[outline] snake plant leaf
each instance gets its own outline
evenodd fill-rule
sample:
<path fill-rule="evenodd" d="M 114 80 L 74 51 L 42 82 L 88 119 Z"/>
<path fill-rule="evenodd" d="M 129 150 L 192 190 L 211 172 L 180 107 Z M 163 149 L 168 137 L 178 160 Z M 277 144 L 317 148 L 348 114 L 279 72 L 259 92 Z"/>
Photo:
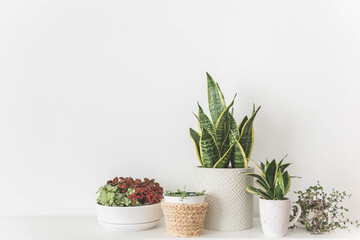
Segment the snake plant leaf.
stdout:
<path fill-rule="evenodd" d="M 199 122 L 200 121 L 198 116 L 193 112 L 193 114 L 196 118 Z"/>
<path fill-rule="evenodd" d="M 281 160 L 278 164 L 279 166 L 279 168 L 282 164 L 284 160 L 287 156 L 287 153 Z"/>
<path fill-rule="evenodd" d="M 221 101 L 224 107 L 226 106 L 225 101 L 225 99 L 220 87 L 218 83 L 216 81 L 216 85 L 220 93 Z"/>
<path fill-rule="evenodd" d="M 291 179 L 289 174 L 287 171 L 283 173 L 284 189 L 284 195 L 285 195 L 289 192 L 291 183 Z"/>
<path fill-rule="evenodd" d="M 261 167 L 262 172 L 265 172 L 265 164 L 261 162 L 260 165 L 260 169 Z"/>
<path fill-rule="evenodd" d="M 274 192 L 275 190 L 275 195 L 277 200 L 282 200 L 284 196 L 283 193 L 283 191 L 279 185 L 276 186 Z"/>
<path fill-rule="evenodd" d="M 229 110 L 234 103 L 234 100 L 236 96 L 235 94 L 233 101 L 230 104 L 230 105 L 226 107 L 219 117 L 215 125 L 215 136 L 217 143 L 217 145 L 221 148 L 224 142 L 225 141 L 229 131 L 229 117 L 230 115 Z"/>
<path fill-rule="evenodd" d="M 201 131 L 200 120 L 198 116 L 194 113 L 193 114 L 196 118 L 198 121 L 197 120 L 199 130 Z"/>
<path fill-rule="evenodd" d="M 248 118 L 249 117 L 245 116 L 239 125 L 238 130 L 241 135 L 241 133 L 243 128 L 245 124 L 248 120 Z"/>
<path fill-rule="evenodd" d="M 287 167 L 291 165 L 291 163 L 287 163 L 285 164 L 284 164 L 280 166 L 279 165 L 279 169 L 281 172 L 285 172 L 284 171 Z"/>
<path fill-rule="evenodd" d="M 232 168 L 247 168 L 247 161 L 246 156 L 243 149 L 240 144 L 236 139 L 233 133 L 231 132 L 230 131 L 229 137 L 230 141 L 230 145 L 234 145 L 233 155 L 231 159 L 231 162 Z"/>
<path fill-rule="evenodd" d="M 198 114 L 200 126 L 201 130 L 203 128 L 207 130 L 211 135 L 215 136 L 215 132 L 213 124 L 209 118 L 204 112 L 201 106 L 198 103 L 199 110 L 199 114 Z"/>
<path fill-rule="evenodd" d="M 275 187 L 275 183 L 278 170 L 278 166 L 275 160 L 273 160 L 269 165 L 266 170 L 265 175 L 266 175 L 266 179 L 270 187 L 274 188 Z"/>
<path fill-rule="evenodd" d="M 257 180 L 255 181 L 259 181 L 259 183 L 264 189 L 265 190 L 270 187 L 267 182 L 265 178 L 263 176 L 253 173 L 243 173 L 245 174 L 256 178 Z"/>
<path fill-rule="evenodd" d="M 277 182 L 278 184 L 285 193 L 285 187 L 283 177 L 283 175 L 281 171 L 278 171 L 278 175 Z"/>
<path fill-rule="evenodd" d="M 236 121 L 232 114 L 229 114 L 229 119 L 230 131 L 232 131 L 236 139 L 239 139 L 240 137 L 240 133 L 238 128 L 237 125 Z"/>
<path fill-rule="evenodd" d="M 225 102 L 222 95 L 221 91 L 216 83 L 211 76 L 207 73 L 207 81 L 208 97 L 208 101 L 210 113 L 213 123 L 216 123 L 219 117 L 225 108 Z"/>
<path fill-rule="evenodd" d="M 229 164 L 231 156 L 232 156 L 233 146 L 231 146 L 225 154 L 214 164 L 213 168 L 227 168 Z"/>
<path fill-rule="evenodd" d="M 257 164 L 256 163 L 256 162 L 251 159 L 248 159 L 248 161 L 251 161 L 258 169 L 262 177 L 266 180 L 265 175 L 265 170 L 263 170 L 263 168 Z M 262 162 L 261 164 L 263 164 Z"/>
<path fill-rule="evenodd" d="M 256 194 L 260 195 L 263 199 L 270 199 L 269 195 L 265 192 L 259 189 L 255 188 L 251 186 L 247 186 L 246 189 L 249 193 Z"/>
<path fill-rule="evenodd" d="M 259 107 L 252 115 L 245 124 L 240 134 L 240 139 L 239 141 L 244 150 L 245 154 L 246 154 L 247 158 L 250 158 L 254 142 L 254 133 L 253 122 L 257 114 L 261 107 Z"/>
<path fill-rule="evenodd" d="M 220 157 L 219 151 L 214 138 L 204 127 L 202 134 L 200 138 L 200 151 L 201 159 L 203 163 L 206 168 L 212 168 L 213 166 L 217 161 Z"/>
<path fill-rule="evenodd" d="M 254 194 L 258 194 L 258 189 L 256 189 L 256 188 L 251 186 L 247 186 L 246 189 L 249 193 Z"/>
<path fill-rule="evenodd" d="M 257 185 L 261 188 L 266 191 L 267 188 L 261 181 L 257 180 L 255 182 L 256 186 Z"/>
<path fill-rule="evenodd" d="M 229 134 L 231 132 L 228 132 L 228 134 L 225 139 L 225 140 L 222 144 L 220 148 L 220 153 L 222 157 L 228 150 L 231 146 L 230 147 Z"/>
<path fill-rule="evenodd" d="M 267 189 L 266 193 L 269 195 L 270 199 L 274 199 L 275 195 L 274 189 L 272 188 L 268 188 L 270 189 Z"/>
<path fill-rule="evenodd" d="M 191 128 L 190 129 L 190 135 L 193 140 L 195 144 L 196 152 L 198 159 L 202 167 L 203 166 L 204 168 L 204 165 L 201 159 L 200 150 L 200 145 L 199 147 L 200 139 L 200 134 Z"/>

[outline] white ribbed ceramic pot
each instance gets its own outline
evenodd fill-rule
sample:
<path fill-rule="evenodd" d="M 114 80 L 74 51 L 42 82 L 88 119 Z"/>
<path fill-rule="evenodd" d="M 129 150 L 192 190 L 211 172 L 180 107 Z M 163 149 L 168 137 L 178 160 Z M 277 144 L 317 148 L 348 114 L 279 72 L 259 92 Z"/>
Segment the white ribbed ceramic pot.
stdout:
<path fill-rule="evenodd" d="M 245 188 L 249 185 L 253 186 L 253 178 L 242 173 L 254 173 L 254 168 L 211 168 L 195 167 L 195 190 L 198 191 L 206 190 L 206 194 L 205 198 L 208 203 L 208 208 L 205 220 L 204 228 L 209 230 L 224 231 L 239 231 L 249 229 L 253 227 L 253 198 L 252 194 L 248 193 Z"/>
<path fill-rule="evenodd" d="M 97 214 L 97 218 L 100 225 L 105 229 L 111 231 L 140 231 L 150 229 L 155 227 L 159 222 L 162 215 L 161 207 L 159 203 L 156 204 L 140 206 L 124 207 L 112 207 L 96 204 Z"/>
<path fill-rule="evenodd" d="M 301 209 L 299 205 L 295 203 L 291 203 L 290 199 L 278 200 L 272 200 L 260 199 L 259 202 L 260 216 L 262 229 L 265 234 L 272 237 L 282 237 L 286 235 L 289 227 L 293 225 L 299 218 L 301 213 Z M 297 213 L 293 220 L 289 222 L 292 207 L 297 207 Z"/>

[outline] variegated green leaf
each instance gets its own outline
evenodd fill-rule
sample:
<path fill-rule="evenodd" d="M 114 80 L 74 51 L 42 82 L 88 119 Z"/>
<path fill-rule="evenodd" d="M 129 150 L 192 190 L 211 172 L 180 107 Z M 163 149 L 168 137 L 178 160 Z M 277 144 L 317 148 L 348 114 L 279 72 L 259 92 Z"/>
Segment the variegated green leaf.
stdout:
<path fill-rule="evenodd" d="M 252 162 L 258 169 L 262 177 L 263 176 L 265 179 L 265 171 L 261 168 L 263 167 L 261 167 L 257 164 L 251 159 L 247 159 L 247 160 Z"/>
<path fill-rule="evenodd" d="M 282 165 L 279 167 L 279 170 L 282 172 L 284 172 L 284 171 L 287 167 L 291 165 L 291 163 L 287 163 Z"/>
<path fill-rule="evenodd" d="M 245 124 L 243 128 L 242 127 L 242 131 L 240 134 L 240 139 L 239 141 L 244 150 L 245 154 L 246 154 L 247 158 L 251 158 L 251 154 L 254 142 L 254 135 L 253 122 L 255 118 L 257 113 L 260 109 L 260 106 L 252 115 Z"/>
<path fill-rule="evenodd" d="M 219 117 L 225 108 L 225 102 L 223 98 L 223 96 L 217 84 L 207 72 L 207 81 L 208 95 L 208 99 L 210 114 L 214 124 L 215 123 L 216 123 Z"/>
<path fill-rule="evenodd" d="M 278 164 L 279 166 L 279 168 L 282 164 L 284 160 L 287 156 L 287 153 L 281 160 Z"/>
<path fill-rule="evenodd" d="M 268 187 L 269 189 L 269 186 L 266 180 L 263 176 L 253 173 L 245 173 L 245 174 L 256 178 L 262 188 L 264 188 L 265 191 Z"/>
<path fill-rule="evenodd" d="M 260 189 L 255 188 L 251 186 L 247 186 L 246 189 L 249 193 L 260 195 L 261 198 L 266 199 L 270 199 L 269 195 L 265 192 Z"/>
<path fill-rule="evenodd" d="M 265 173 L 265 164 L 261 162 L 260 167 L 263 173 L 264 171 Z"/>
<path fill-rule="evenodd" d="M 274 189 L 272 188 L 268 188 L 270 189 L 267 189 L 266 193 L 269 195 L 270 199 L 274 199 L 275 195 Z"/>
<path fill-rule="evenodd" d="M 230 131 L 232 131 L 236 139 L 239 139 L 240 135 L 236 121 L 231 113 L 230 115 L 229 113 L 229 119 Z"/>
<path fill-rule="evenodd" d="M 249 193 L 254 194 L 258 194 L 258 193 L 257 189 L 251 186 L 247 186 L 246 189 Z"/>
<path fill-rule="evenodd" d="M 265 175 L 266 175 L 266 179 L 270 187 L 275 187 L 275 183 L 277 178 L 278 168 L 278 166 L 275 160 L 273 160 L 269 165 L 266 170 Z"/>
<path fill-rule="evenodd" d="M 229 137 L 230 141 L 230 145 L 234 145 L 234 148 L 231 160 L 232 167 L 235 168 L 247 168 L 247 160 L 244 151 L 232 132 L 230 132 Z"/>
<path fill-rule="evenodd" d="M 239 133 L 240 134 L 241 134 L 243 127 L 248 120 L 248 118 L 246 115 L 239 125 L 238 129 Z"/>
<path fill-rule="evenodd" d="M 283 175 L 281 171 L 278 171 L 278 175 L 277 182 L 279 186 L 280 186 L 283 191 L 285 191 L 285 188 L 283 179 Z"/>
<path fill-rule="evenodd" d="M 219 117 L 215 125 L 215 136 L 217 144 L 220 148 L 221 148 L 224 142 L 225 141 L 229 131 L 229 118 L 230 114 L 229 111 L 230 107 L 234 104 L 234 99 L 233 100 L 230 105 L 226 107 Z M 236 94 L 235 96 L 234 98 L 236 97 Z"/>
<path fill-rule="evenodd" d="M 216 81 L 216 85 L 220 93 L 220 96 L 222 104 L 224 107 L 226 106 L 225 101 L 225 99 L 220 87 L 218 83 Z"/>
<path fill-rule="evenodd" d="M 284 195 L 285 195 L 289 192 L 291 184 L 291 180 L 290 176 L 287 171 L 283 173 L 284 189 Z"/>
<path fill-rule="evenodd" d="M 226 153 L 217 161 L 213 167 L 214 168 L 227 168 L 229 164 L 233 149 L 233 145 L 232 147 L 230 147 Z"/>
<path fill-rule="evenodd" d="M 277 200 L 282 200 L 284 196 L 283 191 L 279 185 L 277 185 L 274 190 L 275 194 Z"/>
<path fill-rule="evenodd" d="M 201 159 L 203 163 L 206 168 L 212 168 L 213 166 L 220 157 L 219 151 L 214 138 L 204 127 L 202 134 L 200 138 L 200 149 Z"/>
<path fill-rule="evenodd" d="M 202 167 L 203 166 L 204 168 L 204 165 L 201 159 L 200 152 L 200 145 L 199 147 L 200 139 L 200 134 L 191 128 L 190 129 L 190 135 L 193 140 L 195 144 L 196 152 L 198 159 Z"/>
<path fill-rule="evenodd" d="M 215 132 L 213 123 L 211 121 L 207 115 L 204 112 L 201 106 L 198 104 L 199 109 L 198 120 L 199 118 L 200 129 L 204 128 L 205 129 L 212 135 L 215 136 Z"/>
<path fill-rule="evenodd" d="M 222 157 L 226 152 L 227 152 L 230 147 L 229 134 L 231 132 L 228 132 L 228 134 L 225 139 L 225 140 L 222 144 L 220 148 L 220 151 Z"/>

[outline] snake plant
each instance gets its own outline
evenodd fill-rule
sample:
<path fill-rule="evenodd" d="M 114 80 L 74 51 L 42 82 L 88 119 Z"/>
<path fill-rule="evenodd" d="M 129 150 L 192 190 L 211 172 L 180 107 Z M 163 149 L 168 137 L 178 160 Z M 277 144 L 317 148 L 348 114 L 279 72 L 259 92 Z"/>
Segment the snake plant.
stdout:
<path fill-rule="evenodd" d="M 253 173 L 243 173 L 256 178 L 255 184 L 261 188 L 256 188 L 251 186 L 247 186 L 246 190 L 250 193 L 259 195 L 261 198 L 271 200 L 282 200 L 289 191 L 291 183 L 291 178 L 286 168 L 291 164 L 289 163 L 283 164 L 284 157 L 278 164 L 275 159 L 270 162 L 269 163 L 266 159 L 266 163 L 260 163 L 260 166 L 254 163 L 260 171 L 260 175 Z"/>
<path fill-rule="evenodd" d="M 253 111 L 250 117 L 245 116 L 238 126 L 233 116 L 233 106 L 236 95 L 234 97 L 232 101 L 229 105 L 226 105 L 224 96 L 220 88 L 218 83 L 214 81 L 212 77 L 207 72 L 207 89 L 209 109 L 211 119 L 207 116 L 201 106 L 198 103 L 198 115 L 194 114 L 198 121 L 199 133 L 190 127 L 190 135 L 194 142 L 198 159 L 202 167 L 209 168 L 226 168 L 230 166 L 230 162 L 232 168 L 248 168 L 248 161 L 250 158 L 254 143 L 254 133 L 253 122 L 260 108 L 255 109 L 255 105 L 253 105 Z"/>

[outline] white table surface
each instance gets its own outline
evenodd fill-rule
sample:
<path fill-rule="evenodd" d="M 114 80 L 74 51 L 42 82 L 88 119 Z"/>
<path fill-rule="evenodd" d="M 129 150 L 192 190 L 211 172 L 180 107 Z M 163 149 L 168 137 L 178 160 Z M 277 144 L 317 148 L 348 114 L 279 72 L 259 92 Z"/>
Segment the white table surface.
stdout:
<path fill-rule="evenodd" d="M 139 232 L 108 232 L 101 229 L 97 222 L 96 217 L 90 216 L 88 217 L 0 217 L 0 240 L 26 239 L 47 240 L 68 240 L 77 239 L 81 240 L 104 239 L 126 239 L 133 238 L 142 239 L 146 238 L 159 239 L 181 239 L 167 236 L 164 229 L 165 225 L 162 218 L 161 223 L 155 228 L 150 230 Z M 203 235 L 197 238 L 206 239 L 218 238 L 223 239 L 233 238 L 240 239 L 273 239 L 263 235 L 259 221 L 259 218 L 254 218 L 254 228 L 245 231 L 235 232 L 221 232 L 204 230 Z M 287 236 L 280 239 L 309 239 L 313 238 L 332 239 L 360 239 L 360 229 L 354 229 L 350 232 L 346 230 L 338 230 L 330 234 L 320 235 L 314 236 L 302 229 L 290 230 Z"/>

